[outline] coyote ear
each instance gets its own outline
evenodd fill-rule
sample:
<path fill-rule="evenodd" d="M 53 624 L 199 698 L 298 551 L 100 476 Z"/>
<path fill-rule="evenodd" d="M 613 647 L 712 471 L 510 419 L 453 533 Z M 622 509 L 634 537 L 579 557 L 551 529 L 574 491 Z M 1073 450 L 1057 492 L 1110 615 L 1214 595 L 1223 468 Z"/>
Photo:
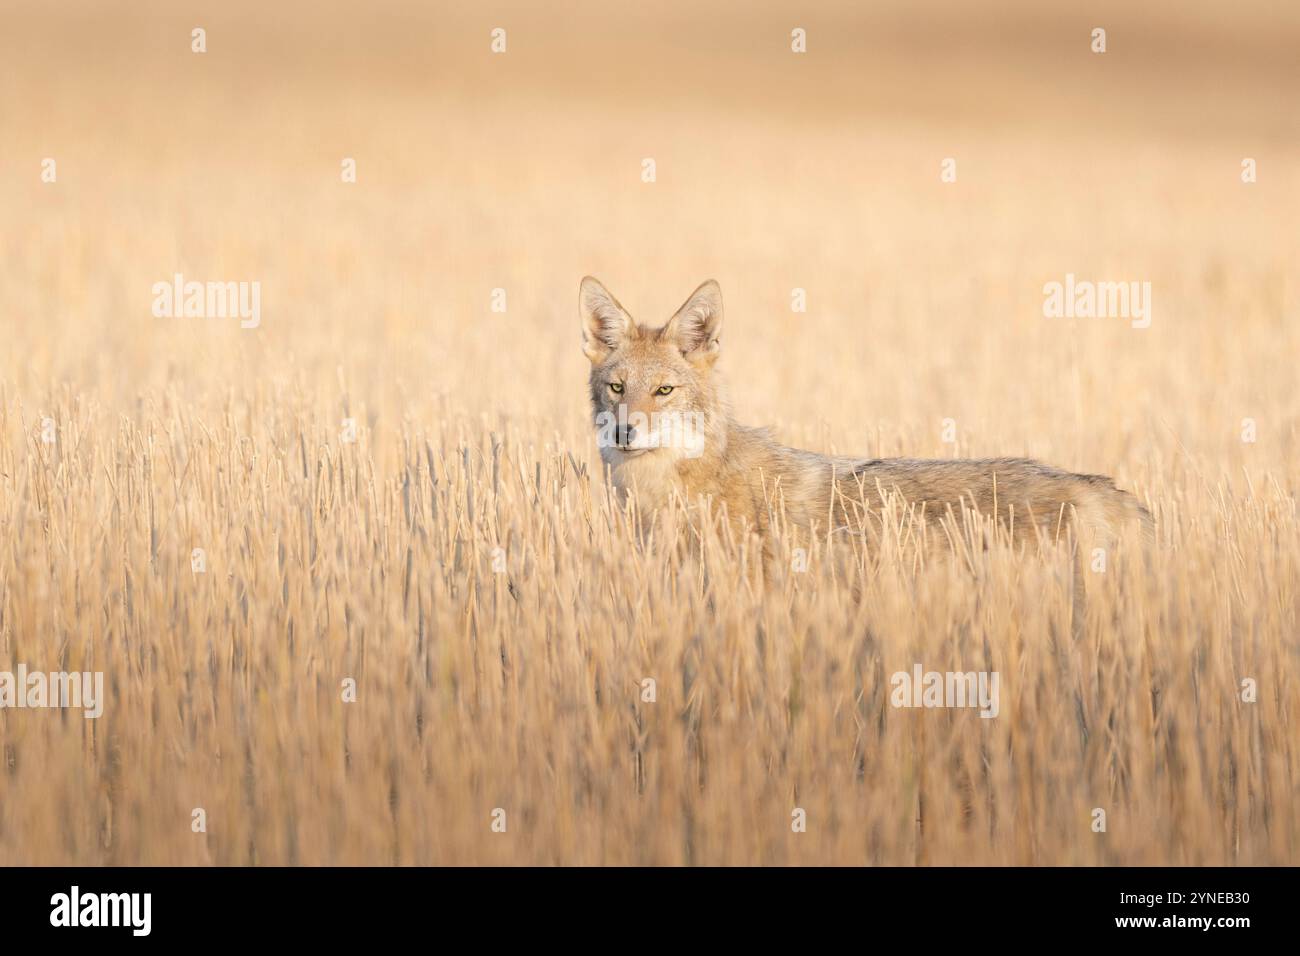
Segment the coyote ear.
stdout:
<path fill-rule="evenodd" d="M 667 323 L 662 334 L 667 338 L 674 341 L 684 356 L 694 363 L 710 364 L 717 358 L 720 346 L 719 339 L 723 315 L 721 291 L 717 281 L 710 279 L 700 285 Z"/>
<path fill-rule="evenodd" d="M 579 300 L 582 319 L 583 351 L 594 364 L 600 362 L 625 339 L 635 335 L 636 327 L 629 314 L 598 280 L 589 275 L 581 280 Z"/>

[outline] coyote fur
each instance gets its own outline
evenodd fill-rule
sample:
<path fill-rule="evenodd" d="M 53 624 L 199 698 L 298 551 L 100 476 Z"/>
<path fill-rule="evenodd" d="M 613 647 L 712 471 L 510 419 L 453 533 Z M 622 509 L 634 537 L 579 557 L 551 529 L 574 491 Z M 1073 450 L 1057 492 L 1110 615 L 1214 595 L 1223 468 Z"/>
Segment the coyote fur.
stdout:
<path fill-rule="evenodd" d="M 868 534 L 879 530 L 887 503 L 901 502 L 923 527 L 960 518 L 967 509 L 991 519 L 1015 541 L 1064 540 L 1069 533 L 1112 540 L 1134 523 L 1150 535 L 1152 519 L 1145 507 L 1106 476 L 1072 473 L 1026 458 L 947 460 L 832 457 L 784 446 L 764 430 L 735 423 L 714 368 L 719 355 L 723 308 L 719 283 L 710 279 L 699 286 L 662 328 L 640 326 L 598 280 L 586 276 L 579 287 L 584 351 L 591 363 L 590 393 L 601 456 L 615 487 L 624 495 L 634 493 L 638 506 L 654 508 L 677 496 L 687 505 L 706 499 L 723 509 L 732 526 L 767 536 L 779 521 L 815 534 L 842 531 Z"/>

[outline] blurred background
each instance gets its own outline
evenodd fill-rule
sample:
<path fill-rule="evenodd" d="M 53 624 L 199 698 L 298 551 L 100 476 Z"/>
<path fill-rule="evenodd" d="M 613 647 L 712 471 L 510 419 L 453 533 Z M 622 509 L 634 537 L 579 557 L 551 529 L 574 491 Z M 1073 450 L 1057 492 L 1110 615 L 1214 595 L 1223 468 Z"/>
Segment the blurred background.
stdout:
<path fill-rule="evenodd" d="M 37 406 L 58 383 L 72 383 L 110 409 L 155 386 L 200 406 L 219 401 L 237 374 L 265 387 L 292 380 L 325 403 L 363 402 L 371 425 L 391 424 L 437 399 L 468 413 L 534 414 L 582 436 L 585 363 L 577 347 L 575 295 L 580 276 L 596 273 L 641 321 L 662 322 L 702 278 L 719 278 L 727 301 L 726 370 L 741 419 L 776 423 L 788 439 L 873 453 L 937 453 L 940 420 L 958 422 L 962 451 L 1043 454 L 1084 469 L 1138 467 L 1138 451 L 1089 444 L 1133 436 L 1224 455 L 1241 453 L 1238 424 L 1248 414 L 1285 433 L 1278 391 L 1292 381 L 1296 350 L 1300 7 L 1278 2 L 1040 3 L 670 3 L 641 8 L 599 3 L 371 4 L 31 3 L 4 0 L 0 51 L 0 151 L 6 387 Z M 1041 286 L 1065 276 L 1153 282 L 1153 327 L 1134 331 L 1122 320 L 1044 320 Z M 188 279 L 262 282 L 262 327 L 151 316 L 151 284 L 179 272 Z M 1257 160 L 1258 183 L 1241 183 L 1242 158 Z M 57 160 L 57 185 L 40 181 L 43 158 Z M 192 28 L 205 29 L 207 53 L 191 53 Z M 357 183 L 340 181 L 343 158 L 356 159 Z M 806 289 L 807 313 L 791 312 L 792 289 Z M 792 29 L 805 29 L 807 53 L 791 52 Z M 943 159 L 956 159 L 957 182 L 940 181 Z M 1106 29 L 1106 53 L 1091 52 L 1093 28 Z M 505 289 L 507 312 L 492 312 L 492 289 Z M 506 53 L 492 53 L 492 32 L 505 29 Z M 641 181 L 645 158 L 655 160 L 656 182 Z"/>

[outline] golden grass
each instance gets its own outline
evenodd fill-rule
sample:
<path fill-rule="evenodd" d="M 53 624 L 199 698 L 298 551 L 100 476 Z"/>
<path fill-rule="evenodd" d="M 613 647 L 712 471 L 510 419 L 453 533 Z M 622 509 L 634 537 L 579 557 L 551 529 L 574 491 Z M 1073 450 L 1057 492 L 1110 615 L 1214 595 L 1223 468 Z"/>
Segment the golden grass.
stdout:
<path fill-rule="evenodd" d="M 512 52 L 495 64 L 486 55 L 487 20 L 393 8 L 367 25 L 328 5 L 305 27 L 236 7 L 216 16 L 166 3 L 123 21 L 58 21 L 26 9 L 0 43 L 15 83 L 0 86 L 0 114 L 14 120 L 1 163 L 0 667 L 104 671 L 106 714 L 0 709 L 0 863 L 1200 864 L 1294 862 L 1300 847 L 1300 571 L 1297 239 L 1298 135 L 1276 118 L 1296 70 L 1274 54 L 1297 25 L 1281 18 L 1246 31 L 1197 6 L 1175 31 L 1111 7 L 1111 61 L 1071 53 L 1091 25 L 1003 4 L 1022 32 L 1000 42 L 959 12 L 941 35 L 900 11 L 864 27 L 847 6 L 811 25 L 808 60 L 794 62 L 781 9 L 669 17 L 663 31 L 609 13 L 596 32 L 544 17 L 506 8 Z M 641 320 L 663 319 L 703 277 L 721 280 L 728 311 L 723 363 L 739 416 L 805 448 L 868 455 L 1032 455 L 1080 471 L 1112 473 L 1157 513 L 1159 543 L 1121 549 L 1093 576 L 1082 636 L 1071 637 L 1069 561 L 967 542 L 963 555 L 923 562 L 894 545 L 841 566 L 817 552 L 809 572 L 756 579 L 754 554 L 704 531 L 698 549 L 638 546 L 596 472 L 575 304 L 578 278 L 597 273 Z M 1154 323 L 1042 318 L 1042 284 L 1065 276 L 1152 281 Z M 263 324 L 152 317 L 150 285 L 177 272 L 198 280 L 261 280 Z M 1002 713 L 891 708 L 889 676 L 918 662 L 933 670 L 998 670 Z M 212 18 L 207 59 L 188 53 L 188 27 Z M 1216 66 L 1212 97 L 1191 82 L 1206 55 Z M 1241 157 L 1259 158 L 1260 183 L 1239 182 Z M 339 183 L 341 157 L 358 158 L 358 184 Z M 729 40 L 689 33 L 694 23 L 735 29 Z M 58 158 L 59 183 L 39 183 L 43 156 Z M 938 182 L 944 156 L 958 157 L 958 183 Z M 659 182 L 639 182 L 642 157 L 657 158 Z M 790 312 L 791 288 L 808 289 L 809 312 Z M 340 441 L 342 419 L 358 420 L 358 442 Z M 939 440 L 943 418 L 957 422 L 957 445 Z M 506 314 L 488 309 L 496 287 L 508 290 Z M 807 811 L 807 833 L 790 832 L 793 808 Z M 205 549 L 207 572 L 191 573 L 191 549 Z M 1107 810 L 1107 833 L 1091 832 L 1094 807 Z M 1240 700 L 1242 679 L 1258 681 L 1258 701 Z"/>

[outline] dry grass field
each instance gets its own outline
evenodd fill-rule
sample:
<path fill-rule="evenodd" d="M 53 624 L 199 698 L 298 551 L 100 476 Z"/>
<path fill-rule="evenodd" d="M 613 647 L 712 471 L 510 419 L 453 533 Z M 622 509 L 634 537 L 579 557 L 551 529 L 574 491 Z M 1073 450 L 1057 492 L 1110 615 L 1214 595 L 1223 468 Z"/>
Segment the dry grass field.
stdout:
<path fill-rule="evenodd" d="M 1300 10 L 1268 2 L 885 4 L 668 3 L 634 11 L 596 2 L 453 4 L 47 3 L 0 0 L 0 667 L 104 672 L 104 712 L 0 708 L 0 864 L 1278 864 L 1300 860 L 1300 231 Z M 1116 478 L 1156 514 L 1158 542 L 1115 548 L 1074 628 L 1068 556 L 1023 554 L 973 532 L 952 555 L 919 558 L 898 541 L 759 579 L 754 549 L 696 525 L 691 548 L 639 543 L 603 480 L 589 419 L 576 296 L 583 274 L 599 275 L 640 320 L 662 322 L 703 278 L 719 279 L 728 308 L 721 363 L 738 417 L 803 448 L 868 456 L 1027 456 Z M 913 668 L 1000 673 L 1001 713 L 891 707 L 890 675 Z M 1043 285 L 1067 276 L 1152 283 L 1152 320 L 1044 318 Z M 259 281 L 261 319 L 154 317 L 154 282 Z M 1088 49 L 1093 27 L 1107 28 L 1107 53 Z M 791 52 L 792 28 L 807 29 L 807 53 Z M 507 29 L 507 52 L 492 53 L 492 28 Z"/>

